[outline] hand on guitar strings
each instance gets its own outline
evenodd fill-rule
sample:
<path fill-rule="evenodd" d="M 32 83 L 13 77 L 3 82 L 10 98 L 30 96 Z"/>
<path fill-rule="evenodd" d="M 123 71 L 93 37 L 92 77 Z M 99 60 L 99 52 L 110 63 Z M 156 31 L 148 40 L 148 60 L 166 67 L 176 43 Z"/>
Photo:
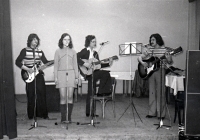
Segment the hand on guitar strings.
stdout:
<path fill-rule="evenodd" d="M 86 68 L 91 68 L 91 65 L 93 64 L 86 62 L 83 64 Z"/>
<path fill-rule="evenodd" d="M 31 75 L 34 71 L 34 69 L 30 68 L 27 70 Z"/>
<path fill-rule="evenodd" d="M 109 65 L 110 67 L 113 63 L 113 58 L 111 56 L 109 59 Z"/>
<path fill-rule="evenodd" d="M 166 60 L 167 58 L 168 64 L 170 64 L 172 63 L 172 57 L 170 53 L 171 52 L 166 52 L 165 55 Z"/>
<path fill-rule="evenodd" d="M 145 69 L 149 67 L 150 66 L 151 68 L 152 64 L 150 62 L 149 64 L 145 62 L 142 62 L 142 66 L 143 65 Z"/>

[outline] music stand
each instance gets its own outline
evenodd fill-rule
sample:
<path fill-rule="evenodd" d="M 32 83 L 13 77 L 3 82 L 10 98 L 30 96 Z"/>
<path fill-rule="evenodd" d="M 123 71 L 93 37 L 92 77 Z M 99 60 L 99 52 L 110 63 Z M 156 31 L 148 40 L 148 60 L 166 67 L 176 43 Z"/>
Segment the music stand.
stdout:
<path fill-rule="evenodd" d="M 134 117 L 134 113 L 133 110 L 134 108 L 138 116 L 142 123 L 143 123 L 143 122 L 139 115 L 133 102 L 132 93 L 132 82 L 133 78 L 132 73 L 132 56 L 135 55 L 141 54 L 141 51 L 142 43 L 131 42 L 127 42 L 129 43 L 121 44 L 119 46 L 119 55 L 122 56 L 130 56 L 130 74 L 131 86 L 130 101 L 129 105 L 127 107 L 121 116 L 118 120 L 118 122 L 125 113 L 132 104 L 132 111 Z M 135 123 L 136 125 L 135 116 L 134 118 Z"/>

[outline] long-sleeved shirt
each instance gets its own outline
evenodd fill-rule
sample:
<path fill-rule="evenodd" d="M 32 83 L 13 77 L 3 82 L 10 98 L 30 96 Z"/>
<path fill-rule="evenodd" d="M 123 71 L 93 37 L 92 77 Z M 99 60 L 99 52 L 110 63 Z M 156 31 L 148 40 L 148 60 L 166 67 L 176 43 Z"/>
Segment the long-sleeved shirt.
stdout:
<path fill-rule="evenodd" d="M 55 53 L 54 60 L 54 75 L 56 79 L 57 75 L 58 70 L 59 71 L 74 70 L 75 72 L 75 78 L 78 78 L 79 76 L 78 70 L 77 59 L 77 55 L 75 51 L 74 50 L 67 47 L 62 49 L 57 49 Z"/>
<path fill-rule="evenodd" d="M 25 47 L 27 48 L 23 48 L 20 53 L 15 62 L 16 65 L 20 68 L 24 65 L 30 68 L 34 66 L 34 50 L 29 47 Z M 42 63 L 47 64 L 45 63 L 49 62 L 46 58 L 42 50 L 38 49 L 35 49 L 35 63 L 38 64 L 42 62 Z"/>

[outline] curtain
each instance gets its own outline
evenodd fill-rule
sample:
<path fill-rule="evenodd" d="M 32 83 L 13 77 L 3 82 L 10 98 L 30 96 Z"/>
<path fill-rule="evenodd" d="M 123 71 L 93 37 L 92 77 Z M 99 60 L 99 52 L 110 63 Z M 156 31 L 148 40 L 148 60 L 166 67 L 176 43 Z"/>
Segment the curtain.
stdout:
<path fill-rule="evenodd" d="M 11 139 L 16 138 L 17 136 L 17 130 L 16 113 L 15 96 L 14 85 L 13 70 L 13 66 L 11 38 L 11 33 L 10 12 L 10 7 L 9 0 L 0 0 L 0 139 L 2 139 L 4 135 L 6 135 Z"/>

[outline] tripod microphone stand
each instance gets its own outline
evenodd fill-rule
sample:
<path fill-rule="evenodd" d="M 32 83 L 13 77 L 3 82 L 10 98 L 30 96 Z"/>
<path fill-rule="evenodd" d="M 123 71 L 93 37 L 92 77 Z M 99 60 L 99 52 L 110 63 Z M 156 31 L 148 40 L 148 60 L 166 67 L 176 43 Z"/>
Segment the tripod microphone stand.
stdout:
<path fill-rule="evenodd" d="M 33 66 L 34 70 L 34 79 L 35 77 L 34 82 L 34 90 L 35 94 L 34 92 L 35 96 L 35 100 L 34 113 L 34 118 L 33 116 L 34 120 L 34 121 L 33 125 L 31 125 L 32 127 L 28 129 L 30 130 L 34 128 L 41 127 L 47 128 L 45 127 L 47 126 L 39 126 L 37 122 L 36 112 L 37 102 L 37 91 L 36 93 L 37 88 L 36 83 L 37 83 L 36 76 L 36 68 L 35 53 L 35 46 L 33 50 L 34 64 Z"/>
<path fill-rule="evenodd" d="M 131 105 L 132 106 L 132 111 L 134 117 L 134 111 L 133 110 L 134 108 L 136 112 L 136 113 L 138 116 L 141 122 L 143 123 L 142 119 L 141 119 L 139 114 L 138 113 L 136 108 L 133 102 L 133 100 L 132 93 L 133 95 L 132 90 L 132 78 L 133 80 L 132 71 L 132 54 L 133 56 L 132 51 L 132 47 L 133 47 L 137 50 L 135 51 L 141 52 L 136 48 L 138 47 L 135 47 L 131 42 L 121 53 L 122 55 L 128 46 L 130 47 L 130 51 L 129 55 L 131 56 L 130 59 L 130 74 L 131 86 L 130 101 L 129 105 L 127 107 L 123 113 L 118 120 L 119 121 L 128 109 Z M 134 121 L 136 125 L 135 117 L 134 118 Z M 137 43 L 140 44 L 142 43 Z"/>
<path fill-rule="evenodd" d="M 96 105 L 95 101 L 93 97 L 94 97 L 94 91 L 97 91 L 95 90 L 94 89 L 94 68 L 92 64 L 89 69 L 91 68 L 92 70 L 92 76 L 91 74 L 92 77 L 92 81 L 91 79 L 92 83 L 92 87 L 91 85 L 92 91 L 92 96 L 90 98 L 90 102 L 92 101 L 92 103 L 90 103 L 90 118 L 90 123 L 83 123 L 80 125 L 91 125 L 95 127 L 95 124 L 100 124 L 100 122 L 94 122 L 94 118 L 97 118 L 95 117 L 96 109 Z M 99 44 L 101 45 L 101 46 L 99 50 L 94 57 L 95 58 L 98 53 L 99 53 L 102 48 L 104 44 L 104 43 Z"/>
<path fill-rule="evenodd" d="M 80 125 L 91 125 L 95 127 L 95 124 L 100 124 L 100 122 L 94 122 L 94 116 L 96 119 L 95 115 L 96 111 L 96 105 L 94 101 L 95 101 L 93 97 L 94 97 L 94 71 L 92 66 L 92 76 L 91 74 L 92 78 L 92 87 L 91 85 L 92 89 L 92 96 L 90 98 L 90 123 L 83 123 Z"/>
<path fill-rule="evenodd" d="M 73 106 L 73 98 L 74 88 L 72 92 L 71 89 L 68 88 L 70 87 L 65 87 L 65 92 L 67 93 L 63 93 L 67 95 L 62 95 L 61 91 L 59 91 L 60 93 L 60 98 L 64 96 L 66 96 L 66 98 L 64 104 L 62 102 L 62 104 L 60 103 L 60 105 L 66 105 L 66 113 L 64 113 L 66 116 L 65 121 L 62 121 L 62 112 L 60 109 L 61 113 L 61 126 L 62 128 L 66 128 L 68 131 L 68 124 L 75 123 L 78 125 L 79 125 L 79 122 L 73 122 L 70 120 L 69 119 L 69 104 L 72 104 Z M 69 58 L 67 58 L 71 56 L 67 54 L 69 53 L 69 52 L 68 48 L 69 50 L 68 46 L 66 49 L 66 53 L 61 57 L 60 57 L 58 61 L 60 61 L 61 58 L 65 58 L 63 57 L 66 56 L 66 70 L 70 69 L 69 68 Z M 70 108 L 70 118 L 71 118 L 73 107 L 72 105 Z M 68 72 L 66 72 L 66 76 L 67 75 L 65 80 L 68 82 L 68 80 L 70 80 L 68 76 Z M 71 103 L 69 103 L 69 94 L 73 94 L 71 95 L 70 95 L 72 99 Z M 58 125 L 58 122 L 55 122 L 55 125 Z M 65 124 L 67 125 L 62 127 L 62 125 L 65 125 Z M 61 102 L 62 99 L 60 99 L 60 102 Z M 78 84 L 77 82 L 76 84 Z"/>
<path fill-rule="evenodd" d="M 68 116 L 69 111 L 68 100 L 68 91 L 67 93 L 67 105 L 66 103 L 67 107 L 67 112 L 66 117 L 67 115 L 67 120 L 62 123 L 65 124 L 66 124 L 66 128 L 68 131 L 68 125 L 72 123 L 76 123 L 77 125 L 81 124 L 79 122 L 75 122 L 69 121 L 69 114 Z M 56 121 L 55 125 L 59 124 L 57 123 Z"/>

